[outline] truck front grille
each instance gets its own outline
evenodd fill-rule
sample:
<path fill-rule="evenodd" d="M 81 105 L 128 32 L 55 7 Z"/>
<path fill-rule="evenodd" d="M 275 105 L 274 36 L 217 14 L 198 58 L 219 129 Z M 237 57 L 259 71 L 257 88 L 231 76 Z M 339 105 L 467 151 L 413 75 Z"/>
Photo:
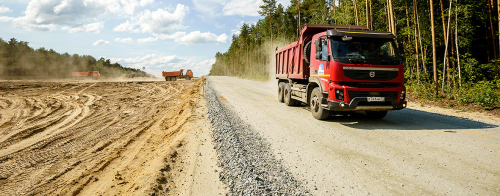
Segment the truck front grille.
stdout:
<path fill-rule="evenodd" d="M 349 98 L 364 97 L 386 97 L 397 98 L 398 94 L 398 91 L 348 91 L 348 94 Z"/>
<path fill-rule="evenodd" d="M 358 80 L 374 80 L 381 81 L 390 80 L 394 79 L 398 77 L 398 71 L 394 71 L 376 70 L 343 70 L 345 76 L 351 79 Z"/>

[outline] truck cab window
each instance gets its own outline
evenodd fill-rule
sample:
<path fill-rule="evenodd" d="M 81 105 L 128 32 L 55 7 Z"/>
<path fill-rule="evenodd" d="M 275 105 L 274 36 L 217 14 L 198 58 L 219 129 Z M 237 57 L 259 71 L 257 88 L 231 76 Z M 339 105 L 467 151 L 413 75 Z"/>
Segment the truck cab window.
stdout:
<path fill-rule="evenodd" d="M 365 39 L 359 38 L 352 41 L 348 41 L 344 42 L 339 38 L 332 38 L 331 40 L 332 54 L 334 58 L 358 59 L 375 60 L 395 60 L 399 59 L 399 55 L 396 49 L 395 44 L 392 40 L 376 39 Z"/>
<path fill-rule="evenodd" d="M 321 54 L 322 52 L 322 59 L 320 60 L 324 61 L 327 61 L 328 59 L 328 42 L 327 44 L 326 40 L 322 39 L 323 44 L 322 45 L 322 49 Z"/>

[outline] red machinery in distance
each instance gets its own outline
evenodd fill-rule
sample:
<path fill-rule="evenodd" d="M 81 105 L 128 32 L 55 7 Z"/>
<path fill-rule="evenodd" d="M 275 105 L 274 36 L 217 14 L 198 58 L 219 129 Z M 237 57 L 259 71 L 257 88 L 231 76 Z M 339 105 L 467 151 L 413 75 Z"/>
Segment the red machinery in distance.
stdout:
<path fill-rule="evenodd" d="M 89 71 L 87 72 L 72 72 L 72 78 L 73 76 L 76 80 L 76 78 L 80 78 L 87 77 L 95 79 L 99 79 L 100 77 L 99 71 Z"/>
<path fill-rule="evenodd" d="M 164 79 L 167 81 L 175 81 L 178 79 L 183 79 L 190 80 L 193 76 L 193 72 L 189 69 L 186 70 L 186 74 L 183 74 L 184 69 L 182 69 L 178 71 L 166 72 L 162 71 L 162 76 L 166 78 Z"/>

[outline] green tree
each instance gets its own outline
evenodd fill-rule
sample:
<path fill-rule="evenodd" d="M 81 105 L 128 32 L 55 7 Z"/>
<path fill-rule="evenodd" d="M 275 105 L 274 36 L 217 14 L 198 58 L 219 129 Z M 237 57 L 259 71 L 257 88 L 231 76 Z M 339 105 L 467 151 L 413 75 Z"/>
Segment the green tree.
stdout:
<path fill-rule="evenodd" d="M 272 17 L 276 11 L 276 0 L 263 0 L 264 5 L 259 6 L 261 10 L 258 11 L 258 13 L 262 16 L 267 16 L 267 17 L 269 21 L 270 31 L 271 31 L 270 36 L 271 44 L 273 41 L 273 23 L 273 17 Z"/>

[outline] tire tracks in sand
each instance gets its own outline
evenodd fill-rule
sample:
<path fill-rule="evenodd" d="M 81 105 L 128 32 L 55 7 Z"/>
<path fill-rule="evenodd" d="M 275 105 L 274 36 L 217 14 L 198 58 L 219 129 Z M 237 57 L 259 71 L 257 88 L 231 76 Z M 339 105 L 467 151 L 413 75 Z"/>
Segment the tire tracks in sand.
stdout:
<path fill-rule="evenodd" d="M 204 83 L 204 78 L 195 81 L 157 82 L 107 82 L 85 83 L 42 83 L 36 85 L 41 86 L 26 93 L 24 88 L 10 88 L 5 99 L 0 99 L 0 131 L 2 143 L 0 147 L 0 195 L 50 194 L 55 195 L 125 195 L 134 195 L 144 193 L 151 193 L 165 195 L 182 192 L 189 193 L 193 184 L 179 181 L 193 178 L 194 166 L 198 161 L 195 155 L 203 141 L 195 139 L 201 134 L 209 132 L 206 118 L 201 110 L 204 106 L 200 99 Z M 214 153 L 210 162 L 215 167 L 216 159 Z M 222 185 L 216 180 L 214 184 L 222 190 Z M 216 173 L 211 172 L 212 178 L 218 179 Z M 28 83 L 17 86 L 28 86 L 33 84 Z M 29 100 L 22 97 L 31 97 Z"/>

